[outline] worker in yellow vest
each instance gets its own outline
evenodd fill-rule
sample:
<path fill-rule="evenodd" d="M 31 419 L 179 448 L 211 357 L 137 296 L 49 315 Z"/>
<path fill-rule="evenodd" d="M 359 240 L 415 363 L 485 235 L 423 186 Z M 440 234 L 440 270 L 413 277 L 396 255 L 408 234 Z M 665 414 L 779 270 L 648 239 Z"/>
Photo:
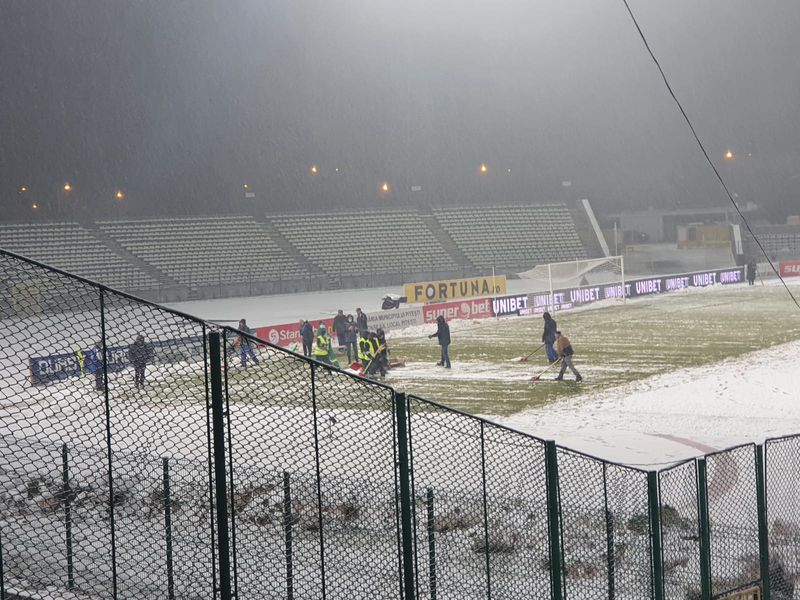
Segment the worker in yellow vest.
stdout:
<path fill-rule="evenodd" d="M 372 345 L 369 338 L 369 334 L 366 330 L 359 333 L 358 346 L 358 358 L 363 370 L 366 371 L 367 367 L 369 366 L 372 359 Z"/>
<path fill-rule="evenodd" d="M 330 337 L 328 336 L 326 326 L 321 322 L 316 333 L 315 344 L 313 355 L 314 359 L 325 364 L 332 364 L 329 357 L 332 341 Z"/>

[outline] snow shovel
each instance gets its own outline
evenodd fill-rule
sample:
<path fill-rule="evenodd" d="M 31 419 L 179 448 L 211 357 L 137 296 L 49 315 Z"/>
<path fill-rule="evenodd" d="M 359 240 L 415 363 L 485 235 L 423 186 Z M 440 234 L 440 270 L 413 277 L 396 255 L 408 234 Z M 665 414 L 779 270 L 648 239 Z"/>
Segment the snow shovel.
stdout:
<path fill-rule="evenodd" d="M 559 358 L 551 364 L 538 374 L 532 377 L 530 381 L 539 381 L 544 374 L 545 374 L 552 368 L 561 362 L 561 358 Z"/>
<path fill-rule="evenodd" d="M 544 348 L 545 344 L 542 344 L 526 356 L 515 359 L 513 359 L 517 362 L 527 362 L 529 358 L 535 354 L 543 348 Z"/>

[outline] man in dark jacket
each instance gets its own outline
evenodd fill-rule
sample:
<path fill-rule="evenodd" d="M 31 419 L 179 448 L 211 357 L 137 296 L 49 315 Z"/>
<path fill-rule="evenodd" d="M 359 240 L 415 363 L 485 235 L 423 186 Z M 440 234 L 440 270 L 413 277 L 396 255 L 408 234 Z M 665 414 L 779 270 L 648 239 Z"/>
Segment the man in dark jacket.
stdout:
<path fill-rule="evenodd" d="M 152 349 L 144 342 L 144 338 L 140 333 L 132 344 L 128 347 L 128 360 L 133 367 L 135 372 L 135 388 L 143 388 L 145 381 L 145 370 L 147 365 L 152 359 Z"/>
<path fill-rule="evenodd" d="M 439 315 L 436 320 L 437 324 L 437 330 L 435 333 L 428 336 L 430 338 L 437 337 L 441 348 L 441 358 L 439 362 L 437 362 L 437 366 L 443 366 L 449 369 L 451 366 L 448 349 L 451 342 L 449 326 L 442 315 Z"/>
<path fill-rule="evenodd" d="M 751 258 L 746 264 L 746 278 L 749 285 L 753 286 L 756 276 L 757 267 L 755 259 Z"/>
<path fill-rule="evenodd" d="M 314 337 L 314 333 L 313 328 L 307 320 L 301 320 L 300 323 L 299 333 L 302 340 L 303 350 L 303 356 L 311 356 Z"/>
<path fill-rule="evenodd" d="M 548 361 L 551 364 L 556 361 L 557 355 L 553 346 L 556 340 L 556 335 L 557 325 L 555 320 L 551 316 L 549 312 L 544 312 L 543 316 L 544 322 L 544 330 L 541 338 L 544 345 Z"/>
<path fill-rule="evenodd" d="M 346 335 L 347 321 L 342 309 L 339 309 L 337 314 L 334 318 L 333 323 L 333 330 L 335 331 L 337 339 L 337 345 L 340 350 L 346 345 Z"/>
<path fill-rule="evenodd" d="M 104 391 L 104 380 L 103 357 L 103 346 L 102 342 L 97 342 L 90 356 L 90 364 L 89 366 L 90 370 L 93 374 L 95 382 L 95 389 L 98 391 Z"/>
<path fill-rule="evenodd" d="M 368 319 L 367 315 L 363 312 L 361 308 L 356 308 L 356 323 L 358 327 L 360 333 L 368 332 Z"/>
<path fill-rule="evenodd" d="M 236 343 L 239 347 L 241 362 L 243 368 L 247 368 L 247 358 L 249 356 L 254 364 L 258 365 L 259 361 L 253 350 L 253 344 L 249 338 L 244 335 L 239 335 Z M 238 326 L 238 330 L 244 334 L 253 334 L 253 330 L 249 328 L 245 319 L 240 319 Z"/>
<path fill-rule="evenodd" d="M 359 330 L 352 314 L 347 314 L 345 346 L 347 352 L 348 362 L 358 361 L 359 356 L 358 348 Z"/>

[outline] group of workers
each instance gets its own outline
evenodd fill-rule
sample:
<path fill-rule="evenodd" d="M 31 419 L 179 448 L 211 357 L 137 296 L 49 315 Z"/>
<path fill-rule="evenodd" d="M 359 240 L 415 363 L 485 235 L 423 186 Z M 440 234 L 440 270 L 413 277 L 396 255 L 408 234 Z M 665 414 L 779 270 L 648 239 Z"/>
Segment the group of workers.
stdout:
<path fill-rule="evenodd" d="M 341 308 L 333 319 L 332 328 L 336 336 L 337 346 L 334 346 L 334 340 L 325 323 L 321 321 L 315 330 L 312 324 L 306 320 L 301 320 L 299 331 L 303 344 L 303 354 L 323 363 L 338 367 L 339 365 L 335 350 L 346 352 L 348 364 L 358 363 L 363 374 L 372 378 L 378 374 L 384 379 L 389 365 L 387 344 L 384 330 L 379 328 L 372 332 L 368 329 L 368 316 L 358 307 L 355 318 L 351 313 L 345 316 Z"/>

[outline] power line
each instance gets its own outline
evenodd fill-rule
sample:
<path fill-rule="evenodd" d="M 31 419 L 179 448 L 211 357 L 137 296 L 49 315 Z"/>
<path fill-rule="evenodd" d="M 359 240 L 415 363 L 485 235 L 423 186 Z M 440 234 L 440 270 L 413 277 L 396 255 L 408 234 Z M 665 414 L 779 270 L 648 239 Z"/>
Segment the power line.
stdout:
<path fill-rule="evenodd" d="M 628 0 L 622 0 L 640 36 L 643 43 L 659 72 L 669 93 L 679 109 L 692 134 L 705 158 L 748 231 L 758 246 L 761 252 L 796 306 L 800 310 L 800 304 L 771 260 L 761 242 L 753 231 L 748 221 L 743 214 L 705 148 L 681 103 L 676 96 L 659 62 L 651 48 L 638 22 L 629 5 Z"/>

